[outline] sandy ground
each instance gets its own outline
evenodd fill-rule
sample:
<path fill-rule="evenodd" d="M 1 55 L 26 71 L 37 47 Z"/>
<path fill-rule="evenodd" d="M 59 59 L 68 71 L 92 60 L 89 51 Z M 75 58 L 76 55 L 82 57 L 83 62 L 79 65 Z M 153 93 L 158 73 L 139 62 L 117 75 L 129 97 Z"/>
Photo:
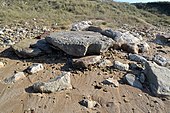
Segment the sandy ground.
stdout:
<path fill-rule="evenodd" d="M 9 49 L 0 49 L 1 55 L 1 60 L 6 63 L 4 68 L 0 68 L 0 113 L 170 113 L 170 100 L 166 99 L 158 98 L 151 95 L 147 89 L 141 90 L 122 83 L 122 78 L 126 72 L 116 70 L 111 68 L 107 69 L 101 69 L 96 66 L 93 66 L 89 69 L 83 70 L 85 71 L 72 70 L 71 81 L 73 88 L 72 90 L 67 90 L 49 94 L 43 93 L 34 93 L 32 88 L 32 84 L 38 81 L 47 81 L 51 78 L 53 78 L 61 73 L 61 70 L 66 70 L 69 68 L 64 64 L 68 61 L 65 55 L 58 55 L 61 54 L 57 52 L 50 55 L 46 55 L 30 59 L 21 59 L 16 56 L 14 52 Z M 25 70 L 29 66 L 33 63 L 42 63 L 46 69 L 35 74 L 29 75 L 13 84 L 3 84 L 3 80 L 16 72 Z M 101 105 L 94 108 L 95 109 L 90 109 L 85 107 L 80 104 L 80 101 L 85 98 L 88 98 L 89 96 L 95 101 L 96 101 Z M 120 86 L 116 87 L 101 84 L 102 81 L 110 77 L 112 77 L 119 80 Z M 120 60 L 123 62 L 127 62 L 124 56 L 118 52 L 113 52 L 107 56 L 107 52 L 105 57 L 109 57 L 112 60 Z M 169 52 L 166 56 L 170 55 Z"/>

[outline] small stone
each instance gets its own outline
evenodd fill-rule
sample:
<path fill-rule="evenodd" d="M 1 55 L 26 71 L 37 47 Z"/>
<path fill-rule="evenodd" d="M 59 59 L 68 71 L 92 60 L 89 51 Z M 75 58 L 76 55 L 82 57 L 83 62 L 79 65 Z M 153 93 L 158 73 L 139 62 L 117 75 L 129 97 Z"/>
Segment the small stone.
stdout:
<path fill-rule="evenodd" d="M 134 87 L 141 89 L 143 88 L 142 84 L 140 82 L 134 74 L 127 74 L 126 73 L 125 78 L 128 84 Z"/>
<path fill-rule="evenodd" d="M 139 49 L 137 45 L 138 44 L 132 43 L 126 43 L 121 45 L 121 49 L 129 53 L 138 54 Z"/>
<path fill-rule="evenodd" d="M 109 84 L 107 85 L 113 84 L 115 88 L 116 87 L 119 87 L 119 82 L 116 80 L 112 78 L 109 78 L 103 81 L 104 84 Z"/>
<path fill-rule="evenodd" d="M 157 63 L 157 64 L 161 66 L 165 66 L 167 63 L 167 59 L 166 58 L 161 56 L 162 55 L 155 55 L 153 59 L 153 61 Z"/>
<path fill-rule="evenodd" d="M 90 99 L 91 100 L 87 99 L 83 99 L 80 103 L 82 105 L 86 107 L 91 109 L 95 107 L 98 103 L 97 102 Z"/>
<path fill-rule="evenodd" d="M 39 63 L 34 63 L 36 64 L 32 64 L 32 66 L 29 66 L 26 70 L 29 74 L 33 74 L 38 72 L 44 69 L 43 65 Z"/>
<path fill-rule="evenodd" d="M 129 65 L 128 64 L 124 64 L 118 61 L 115 61 L 114 63 L 114 67 L 117 69 L 124 71 L 128 71 L 129 69 Z"/>
<path fill-rule="evenodd" d="M 125 103 L 128 103 L 130 100 L 126 98 L 124 100 Z"/>
<path fill-rule="evenodd" d="M 113 64 L 110 60 L 106 59 L 105 59 L 101 60 L 101 61 L 98 66 L 101 67 L 107 67 L 108 65 L 108 67 L 113 65 Z"/>
<path fill-rule="evenodd" d="M 138 96 L 142 97 L 142 94 L 138 94 Z"/>
<path fill-rule="evenodd" d="M 25 77 L 26 77 L 24 73 L 25 72 L 18 72 L 16 73 L 12 76 L 8 78 L 7 78 L 3 81 L 8 84 L 13 83 L 14 83 L 20 79 L 24 78 Z"/>
<path fill-rule="evenodd" d="M 87 68 L 89 65 L 94 64 L 95 64 L 101 61 L 101 56 L 100 55 L 98 56 L 88 56 L 77 59 L 73 59 L 73 67 L 76 68 Z"/>
<path fill-rule="evenodd" d="M 71 73 L 69 72 L 62 72 L 62 74 L 53 79 L 48 81 L 49 82 L 38 82 L 33 84 L 33 86 L 32 86 L 35 92 L 39 92 L 42 93 L 42 92 L 46 93 L 50 93 L 57 92 L 63 90 L 72 89 L 71 81 L 70 77 Z"/>
<path fill-rule="evenodd" d="M 0 62 L 0 68 L 4 67 L 5 66 L 3 62 Z"/>
<path fill-rule="evenodd" d="M 133 61 L 139 62 L 143 62 L 142 63 L 147 61 L 145 58 L 137 54 L 129 54 L 129 59 Z"/>

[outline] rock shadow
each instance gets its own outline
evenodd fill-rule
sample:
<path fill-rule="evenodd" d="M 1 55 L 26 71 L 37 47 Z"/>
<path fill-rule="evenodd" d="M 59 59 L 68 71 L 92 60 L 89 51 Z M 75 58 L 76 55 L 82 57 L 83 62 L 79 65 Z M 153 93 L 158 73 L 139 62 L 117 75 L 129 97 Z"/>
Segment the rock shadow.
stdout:
<path fill-rule="evenodd" d="M 30 86 L 26 88 L 25 87 L 25 91 L 28 93 L 36 93 L 33 88 L 34 87 Z"/>
<path fill-rule="evenodd" d="M 53 50 L 52 53 L 41 55 L 35 57 L 27 58 L 22 58 L 18 57 L 16 53 L 15 53 L 11 47 L 9 48 L 8 48 L 4 50 L 1 52 L 0 53 L 0 57 L 2 58 L 6 58 L 14 60 L 19 60 L 23 62 L 27 62 L 38 63 L 55 64 L 60 63 L 66 63 L 68 59 L 68 55 L 62 51 L 60 50 Z"/>

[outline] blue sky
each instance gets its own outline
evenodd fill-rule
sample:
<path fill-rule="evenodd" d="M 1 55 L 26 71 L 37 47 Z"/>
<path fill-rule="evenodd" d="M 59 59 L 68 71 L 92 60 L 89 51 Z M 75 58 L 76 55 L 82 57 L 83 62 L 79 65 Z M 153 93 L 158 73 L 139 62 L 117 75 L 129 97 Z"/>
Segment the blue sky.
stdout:
<path fill-rule="evenodd" d="M 139 2 L 148 2 L 161 1 L 169 1 L 170 3 L 170 0 L 116 0 L 114 1 L 124 2 L 128 2 L 132 3 Z"/>

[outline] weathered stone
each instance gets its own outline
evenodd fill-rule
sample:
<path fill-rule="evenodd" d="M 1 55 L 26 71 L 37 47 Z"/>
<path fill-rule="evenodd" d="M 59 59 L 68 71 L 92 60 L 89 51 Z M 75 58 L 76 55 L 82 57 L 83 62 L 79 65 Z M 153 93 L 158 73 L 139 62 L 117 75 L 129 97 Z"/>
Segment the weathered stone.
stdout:
<path fill-rule="evenodd" d="M 94 64 L 95 64 L 101 61 L 101 56 L 100 55 L 98 56 L 88 56 L 77 59 L 73 59 L 73 67 L 76 68 L 87 68 L 89 65 Z"/>
<path fill-rule="evenodd" d="M 43 65 L 38 63 L 35 63 L 33 64 L 25 70 L 27 71 L 27 72 L 31 74 L 38 73 L 36 72 L 40 71 L 44 69 Z"/>
<path fill-rule="evenodd" d="M 12 46 L 12 48 L 16 54 L 20 57 L 25 58 L 33 57 L 44 54 L 44 53 L 48 53 L 52 51 L 51 50 L 49 46 L 45 41 L 44 39 L 40 40 L 34 39 L 25 39 L 21 41 Z"/>
<path fill-rule="evenodd" d="M 33 84 L 33 88 L 35 92 L 39 92 L 43 93 L 42 92 L 46 93 L 50 93 L 57 92 L 63 90 L 72 89 L 71 81 L 70 77 L 71 73 L 69 72 L 62 72 L 62 74 L 53 79 L 48 81 L 49 82 L 38 82 Z"/>
<path fill-rule="evenodd" d="M 16 73 L 10 77 L 5 79 L 4 82 L 8 84 L 17 82 L 18 80 L 23 78 L 26 77 L 24 73 L 25 72 L 18 72 Z"/>
<path fill-rule="evenodd" d="M 124 64 L 118 61 L 115 61 L 114 64 L 114 68 L 124 71 L 128 71 L 129 69 L 129 65 L 128 64 Z"/>
<path fill-rule="evenodd" d="M 126 33 L 119 33 L 122 35 L 118 35 L 113 39 L 117 42 L 122 43 L 136 43 L 140 42 L 140 39 L 134 36 L 128 32 L 124 32 Z"/>
<path fill-rule="evenodd" d="M 134 74 L 127 74 L 126 73 L 125 78 L 128 84 L 134 87 L 141 89 L 143 88 L 142 84 L 140 82 Z"/>
<path fill-rule="evenodd" d="M 161 56 L 162 55 L 155 55 L 153 59 L 153 61 L 157 63 L 157 64 L 161 66 L 165 66 L 167 63 L 167 59 L 166 58 Z"/>
<path fill-rule="evenodd" d="M 116 87 L 119 87 L 119 82 L 116 80 L 112 78 L 109 78 L 103 81 L 104 84 L 108 84 L 108 85 L 112 84 Z"/>
<path fill-rule="evenodd" d="M 97 66 L 102 67 L 107 67 L 108 65 L 108 67 L 113 65 L 113 64 L 110 60 L 106 59 L 102 59 L 99 63 L 99 65 Z"/>
<path fill-rule="evenodd" d="M 139 62 L 143 62 L 142 63 L 147 61 L 145 58 L 137 54 L 129 54 L 129 59 L 133 61 Z"/>
<path fill-rule="evenodd" d="M 114 41 L 110 38 L 103 36 L 99 33 L 92 32 L 88 31 L 70 31 L 66 32 L 60 32 L 52 33 L 47 37 L 46 38 L 47 42 L 48 42 L 54 46 L 59 48 L 65 52 L 70 55 L 77 56 L 85 56 L 87 54 L 100 54 L 101 52 L 105 52 L 112 46 Z"/>
<path fill-rule="evenodd" d="M 129 53 L 138 54 L 139 49 L 137 45 L 138 44 L 132 43 L 125 43 L 121 45 L 121 49 Z"/>
<path fill-rule="evenodd" d="M 148 81 L 150 85 L 150 88 L 153 94 L 157 96 L 166 95 L 164 96 L 169 95 L 170 97 L 170 81 L 169 83 L 170 79 L 170 69 L 169 69 L 165 67 L 160 66 L 155 63 L 153 63 L 149 61 L 150 62 L 146 62 L 145 64 L 145 68 L 144 72 L 146 76 L 146 78 Z"/>
<path fill-rule="evenodd" d="M 90 27 L 91 24 L 92 26 L 92 22 L 90 21 L 80 21 L 82 22 L 75 23 L 73 24 L 71 30 L 74 31 L 80 31 L 84 30 L 89 27 Z"/>
<path fill-rule="evenodd" d="M 2 62 L 0 62 L 0 68 L 4 67 L 4 63 Z"/>

